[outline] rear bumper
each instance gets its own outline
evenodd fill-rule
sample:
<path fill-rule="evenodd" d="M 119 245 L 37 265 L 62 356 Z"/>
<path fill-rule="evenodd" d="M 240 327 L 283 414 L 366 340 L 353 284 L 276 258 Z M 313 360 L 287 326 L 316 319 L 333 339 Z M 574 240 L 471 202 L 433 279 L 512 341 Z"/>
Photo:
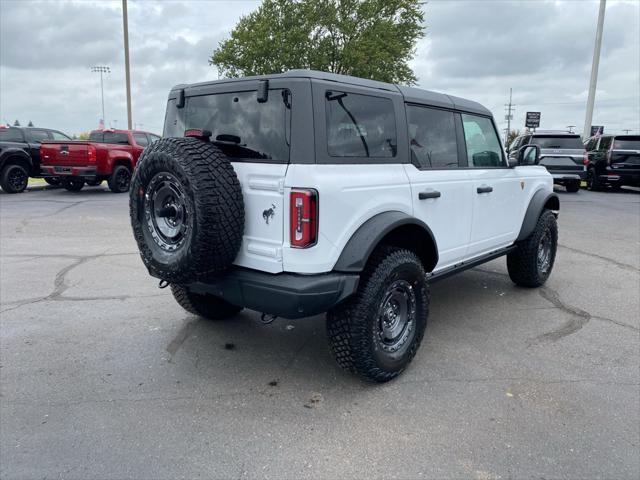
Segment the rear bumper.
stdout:
<path fill-rule="evenodd" d="M 563 182 L 576 181 L 576 180 L 580 181 L 586 179 L 586 172 L 582 171 L 565 171 L 567 172 L 550 171 L 555 183 Z"/>
<path fill-rule="evenodd" d="M 599 181 L 606 183 L 634 186 L 640 186 L 640 170 L 633 169 L 632 171 L 625 171 L 622 169 L 617 169 L 607 168 L 607 173 L 605 174 L 598 175 Z"/>
<path fill-rule="evenodd" d="M 48 165 L 41 165 L 41 175 L 49 177 L 55 176 L 56 177 L 94 177 L 98 174 L 97 170 L 97 166 L 70 166 L 58 165 L 54 166 Z"/>
<path fill-rule="evenodd" d="M 222 298 L 233 304 L 261 312 L 291 319 L 306 317 L 326 312 L 354 293 L 358 287 L 359 275 L 332 272 L 323 274 L 307 275 L 285 273 L 273 274 L 241 268 L 235 268 L 225 274 L 187 285 L 191 290 L 197 293 L 214 295 Z"/>

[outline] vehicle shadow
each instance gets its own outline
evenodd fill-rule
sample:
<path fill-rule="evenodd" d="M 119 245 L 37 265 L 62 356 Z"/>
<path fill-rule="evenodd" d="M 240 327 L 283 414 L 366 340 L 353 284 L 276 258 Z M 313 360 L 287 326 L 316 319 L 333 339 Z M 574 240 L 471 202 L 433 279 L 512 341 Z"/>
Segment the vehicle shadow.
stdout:
<path fill-rule="evenodd" d="M 235 317 L 224 321 L 210 321 L 188 315 L 181 327 L 167 340 L 166 350 L 182 384 L 202 385 L 216 384 L 215 391 L 257 391 L 270 394 L 283 389 L 292 392 L 320 392 L 324 394 L 336 390 L 358 392 L 373 386 L 340 369 L 331 356 L 326 336 L 324 315 L 295 320 L 278 319 L 268 325 L 263 325 L 257 312 L 245 310 Z M 461 358 L 449 358 L 450 354 L 460 348 L 468 348 L 468 338 L 476 336 L 481 329 L 487 338 L 496 338 L 505 332 L 504 319 L 496 317 L 493 312 L 508 303 L 517 304 L 526 297 L 540 299 L 534 290 L 516 288 L 504 274 L 477 270 L 472 270 L 433 285 L 429 322 L 423 343 L 415 359 L 404 374 L 383 388 L 390 388 L 408 381 L 426 383 L 450 374 L 451 366 L 459 363 Z M 526 338 L 513 338 L 514 344 L 525 344 Z M 460 295 L 464 295 L 466 302 L 460 302 Z"/>

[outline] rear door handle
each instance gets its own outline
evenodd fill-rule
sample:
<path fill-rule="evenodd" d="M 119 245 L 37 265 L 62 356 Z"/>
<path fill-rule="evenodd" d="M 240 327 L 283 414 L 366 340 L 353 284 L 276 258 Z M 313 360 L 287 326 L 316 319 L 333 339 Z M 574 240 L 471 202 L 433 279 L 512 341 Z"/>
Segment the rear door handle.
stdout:
<path fill-rule="evenodd" d="M 493 191 L 493 188 L 489 186 L 479 186 L 481 187 L 477 187 L 477 193 L 480 194 L 485 193 L 489 193 Z"/>
<path fill-rule="evenodd" d="M 421 200 L 437 198 L 441 197 L 441 192 L 433 190 L 429 191 L 419 192 L 419 199 Z"/>

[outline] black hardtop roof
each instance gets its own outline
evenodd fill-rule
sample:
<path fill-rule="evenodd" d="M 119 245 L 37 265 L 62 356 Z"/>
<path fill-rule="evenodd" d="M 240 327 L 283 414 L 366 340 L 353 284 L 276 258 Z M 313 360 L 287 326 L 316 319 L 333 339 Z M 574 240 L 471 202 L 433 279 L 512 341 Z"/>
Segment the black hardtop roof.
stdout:
<path fill-rule="evenodd" d="M 480 104 L 473 101 L 445 94 L 413 87 L 409 87 L 351 76 L 304 69 L 294 69 L 283 73 L 257 76 L 234 78 L 228 78 L 192 84 L 180 84 L 173 87 L 172 91 L 196 87 L 245 81 L 250 80 L 263 80 L 279 78 L 304 78 L 322 80 L 402 93 L 406 102 L 424 104 L 439 107 L 459 110 L 491 116 L 491 112 Z"/>

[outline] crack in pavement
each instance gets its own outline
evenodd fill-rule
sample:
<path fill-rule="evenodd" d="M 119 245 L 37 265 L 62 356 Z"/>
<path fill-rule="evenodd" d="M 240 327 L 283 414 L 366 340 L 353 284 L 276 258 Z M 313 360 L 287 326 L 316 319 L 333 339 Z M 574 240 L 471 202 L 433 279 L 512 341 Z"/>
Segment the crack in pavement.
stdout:
<path fill-rule="evenodd" d="M 613 264 L 623 269 L 631 271 L 635 273 L 640 272 L 640 268 L 618 261 L 608 257 L 567 246 L 566 245 L 558 244 L 559 247 L 566 249 L 572 252 L 599 259 Z"/>
<path fill-rule="evenodd" d="M 554 342 L 564 337 L 572 334 L 583 328 L 592 318 L 591 314 L 577 307 L 565 304 L 560 298 L 558 293 L 554 290 L 548 287 L 543 286 L 538 289 L 539 295 L 557 308 L 572 316 L 572 318 L 559 327 L 555 329 L 538 336 L 527 342 L 530 345 L 549 341 Z"/>
<path fill-rule="evenodd" d="M 527 342 L 530 345 L 540 343 L 547 341 L 556 341 L 561 338 L 576 332 L 592 319 L 611 323 L 621 327 L 630 329 L 636 331 L 640 331 L 639 327 L 605 317 L 594 315 L 577 307 L 564 303 L 556 291 L 547 286 L 543 286 L 538 289 L 538 293 L 546 300 L 551 303 L 553 307 L 561 310 L 575 317 L 558 328 L 537 337 Z M 508 277 L 508 274 L 479 268 L 473 270 L 502 277 Z"/>
<path fill-rule="evenodd" d="M 34 255 L 24 254 L 6 255 L 6 257 L 23 258 L 67 258 L 75 260 L 71 263 L 58 271 L 54 279 L 54 290 L 46 296 L 27 299 L 14 302 L 4 303 L 4 305 L 13 305 L 12 307 L 0 310 L 0 314 L 15 310 L 24 306 L 47 301 L 81 301 L 104 300 L 120 300 L 122 301 L 133 298 L 142 298 L 160 296 L 163 294 L 153 295 L 124 295 L 102 296 L 64 296 L 63 293 L 71 287 L 66 281 L 66 277 L 72 270 L 85 263 L 100 258 L 116 256 L 135 255 L 135 253 L 116 253 L 108 254 L 105 252 L 100 254 L 83 256 L 73 255 Z"/>

